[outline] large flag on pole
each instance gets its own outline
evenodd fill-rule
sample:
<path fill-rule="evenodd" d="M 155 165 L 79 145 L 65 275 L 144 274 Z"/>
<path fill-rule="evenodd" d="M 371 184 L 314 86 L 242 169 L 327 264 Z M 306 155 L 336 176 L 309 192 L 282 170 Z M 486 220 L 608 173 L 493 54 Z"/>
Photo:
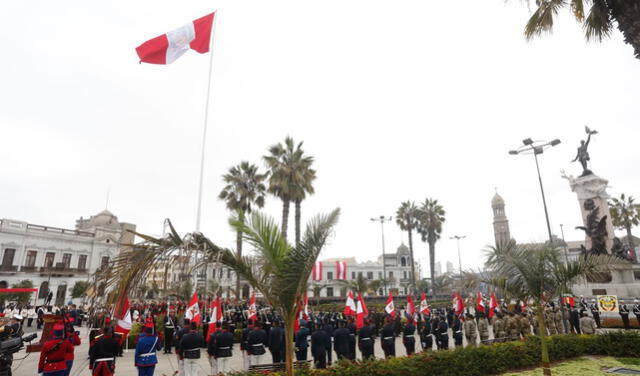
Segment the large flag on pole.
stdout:
<path fill-rule="evenodd" d="M 250 298 L 249 305 L 248 309 L 247 320 L 253 322 L 254 324 L 257 319 L 257 311 L 255 301 L 255 292 L 253 292 Z"/>
<path fill-rule="evenodd" d="M 458 292 L 454 293 L 454 310 L 456 315 L 460 315 L 463 313 L 464 309 L 464 303 L 462 298 Z"/>
<path fill-rule="evenodd" d="M 212 303 L 212 311 L 209 324 L 208 329 L 207 337 L 205 338 L 205 342 L 208 342 L 211 336 L 217 328 L 217 323 L 223 321 L 223 315 L 220 297 L 217 297 Z"/>
<path fill-rule="evenodd" d="M 366 306 L 363 298 L 361 294 L 359 293 L 358 295 L 356 313 L 356 328 L 359 329 L 363 327 L 364 325 L 364 319 L 368 314 L 368 310 Z"/>
<path fill-rule="evenodd" d="M 191 22 L 181 27 L 149 40 L 137 47 L 136 50 L 141 62 L 153 64 L 170 64 L 176 60 L 191 48 L 201 54 L 209 52 L 211 35 L 215 12 L 214 12 Z"/>
<path fill-rule="evenodd" d="M 396 312 L 393 301 L 393 297 L 391 293 L 389 293 L 388 299 L 387 299 L 385 308 L 385 312 L 388 314 L 395 320 L 396 316 Z"/>
<path fill-rule="evenodd" d="M 124 343 L 132 327 L 132 320 L 130 308 L 130 304 L 127 296 L 125 296 L 118 306 L 118 308 L 115 313 L 115 317 L 117 320 L 115 332 L 122 333 L 121 341 L 120 344 Z"/>
<path fill-rule="evenodd" d="M 349 291 L 347 297 L 345 304 L 345 307 L 343 313 L 346 316 L 352 316 L 356 315 L 356 310 L 357 310 L 352 291 Z"/>
<path fill-rule="evenodd" d="M 191 322 L 195 322 L 199 327 L 201 323 L 201 315 L 198 302 L 198 297 L 196 292 L 194 292 L 193 296 L 192 296 L 188 306 L 185 314 L 185 318 L 189 319 Z"/>
<path fill-rule="evenodd" d="M 423 292 L 421 296 L 420 305 L 420 314 L 426 315 L 430 315 L 430 310 L 427 301 L 426 296 L 427 295 Z"/>
<path fill-rule="evenodd" d="M 414 301 L 412 295 L 407 295 L 407 303 L 406 314 L 408 319 L 412 321 L 417 321 L 416 318 L 416 314 Z"/>
<path fill-rule="evenodd" d="M 490 298 L 489 310 L 488 317 L 492 319 L 495 314 L 495 311 L 498 306 L 498 302 L 494 292 L 492 292 Z"/>

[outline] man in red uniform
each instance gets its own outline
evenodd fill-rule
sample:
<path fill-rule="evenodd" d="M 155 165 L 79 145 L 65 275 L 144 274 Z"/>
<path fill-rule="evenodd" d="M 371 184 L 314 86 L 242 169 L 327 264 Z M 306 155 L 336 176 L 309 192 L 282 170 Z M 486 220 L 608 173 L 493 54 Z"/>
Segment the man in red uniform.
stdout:
<path fill-rule="evenodd" d="M 67 366 L 66 359 L 68 352 L 73 353 L 73 346 L 70 342 L 63 339 L 64 327 L 62 324 L 56 324 L 53 328 L 53 339 L 45 342 L 40 353 L 40 358 L 38 366 L 38 373 L 43 373 L 43 376 L 64 376 L 67 372 Z"/>
<path fill-rule="evenodd" d="M 72 350 L 66 354 L 65 359 L 67 365 L 67 369 L 65 375 L 65 376 L 69 376 L 71 371 L 72 366 L 74 361 L 74 346 L 77 346 L 81 344 L 81 342 L 78 331 L 74 331 L 73 325 L 69 322 L 67 325 L 67 335 L 65 340 L 69 342 L 72 346 Z"/>

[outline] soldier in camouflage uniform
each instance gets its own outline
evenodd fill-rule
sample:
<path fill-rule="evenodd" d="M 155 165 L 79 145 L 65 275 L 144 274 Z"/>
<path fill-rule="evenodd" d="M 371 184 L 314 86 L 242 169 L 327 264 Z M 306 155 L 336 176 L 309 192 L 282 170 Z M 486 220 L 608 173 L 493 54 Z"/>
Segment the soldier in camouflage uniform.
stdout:
<path fill-rule="evenodd" d="M 506 320 L 506 330 L 510 341 L 516 341 L 520 339 L 520 337 L 519 320 L 515 317 L 515 313 L 510 311 Z"/>
<path fill-rule="evenodd" d="M 483 312 L 480 312 L 476 315 L 478 315 L 478 320 L 477 327 L 479 334 L 481 343 L 486 343 L 486 342 L 489 338 L 489 326 L 488 321 Z"/>
<path fill-rule="evenodd" d="M 472 346 L 476 346 L 477 342 L 477 327 L 473 315 L 467 312 L 465 321 L 463 325 L 464 330 L 468 345 Z"/>
<path fill-rule="evenodd" d="M 521 334 L 523 338 L 531 334 L 531 324 L 528 317 L 526 312 L 522 312 L 519 321 L 520 334 Z"/>
<path fill-rule="evenodd" d="M 555 307 L 553 311 L 553 317 L 555 324 L 556 330 L 558 334 L 563 334 L 565 333 L 561 310 L 557 307 Z"/>
<path fill-rule="evenodd" d="M 549 335 L 553 335 L 557 334 L 554 318 L 554 313 L 549 309 L 545 309 L 544 314 L 545 325 L 548 331 Z"/>
<path fill-rule="evenodd" d="M 497 339 L 503 340 L 507 337 L 505 329 L 505 318 L 504 320 L 503 315 L 501 312 L 497 312 L 495 317 L 494 319 L 493 326 L 494 338 Z"/>

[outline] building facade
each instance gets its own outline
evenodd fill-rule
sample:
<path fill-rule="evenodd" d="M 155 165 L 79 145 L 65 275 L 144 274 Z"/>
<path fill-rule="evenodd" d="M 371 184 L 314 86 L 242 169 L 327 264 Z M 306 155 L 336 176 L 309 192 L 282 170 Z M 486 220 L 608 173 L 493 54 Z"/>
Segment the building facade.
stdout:
<path fill-rule="evenodd" d="M 76 221 L 75 229 L 66 229 L 49 226 L 37 225 L 22 221 L 7 219 L 0 219 L 0 251 L 2 263 L 0 265 L 0 288 L 5 288 L 24 280 L 30 280 L 38 290 L 36 304 L 43 304 L 51 291 L 52 295 L 51 304 L 62 305 L 70 300 L 72 289 L 76 281 L 88 281 L 95 271 L 108 266 L 110 260 L 120 252 L 120 244 L 132 244 L 135 236 L 126 230 L 135 230 L 135 225 L 119 222 L 116 216 L 106 210 L 87 219 L 81 218 Z"/>

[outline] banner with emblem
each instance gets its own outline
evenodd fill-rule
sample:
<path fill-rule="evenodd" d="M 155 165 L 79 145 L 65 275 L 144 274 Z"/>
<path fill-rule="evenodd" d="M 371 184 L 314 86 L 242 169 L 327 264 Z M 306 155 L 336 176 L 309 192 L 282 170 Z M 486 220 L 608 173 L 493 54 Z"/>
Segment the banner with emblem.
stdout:
<path fill-rule="evenodd" d="M 597 295 L 596 298 L 599 311 L 604 312 L 609 312 L 618 313 L 618 299 L 616 295 Z"/>

